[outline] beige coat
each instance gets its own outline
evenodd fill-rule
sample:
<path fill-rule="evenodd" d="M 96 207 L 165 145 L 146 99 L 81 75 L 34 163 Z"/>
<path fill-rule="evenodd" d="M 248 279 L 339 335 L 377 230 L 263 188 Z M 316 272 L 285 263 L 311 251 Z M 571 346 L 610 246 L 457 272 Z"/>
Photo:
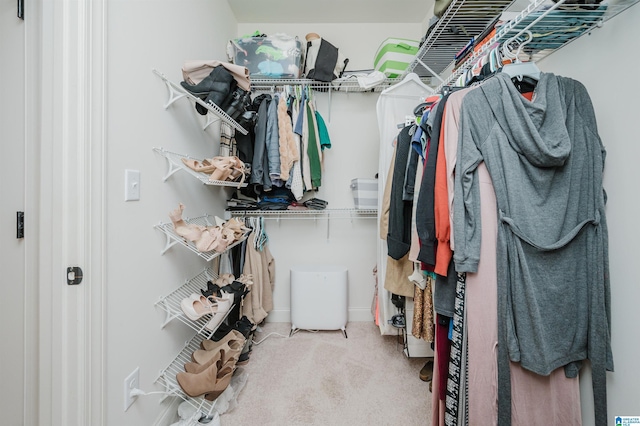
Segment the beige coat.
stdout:
<path fill-rule="evenodd" d="M 243 272 L 246 275 L 251 274 L 253 283 L 250 286 L 250 292 L 245 296 L 241 311 L 241 315 L 246 315 L 249 320 L 254 324 L 258 324 L 262 322 L 273 308 L 273 292 L 275 281 L 275 261 L 267 245 L 264 245 L 262 252 L 254 248 L 255 238 L 255 233 L 251 233 L 247 242 L 245 254 L 245 262 Z"/>
<path fill-rule="evenodd" d="M 384 281 L 384 288 L 391 293 L 412 298 L 414 295 L 414 285 L 408 278 L 413 272 L 413 263 L 409 259 L 408 252 L 402 259 L 396 260 L 388 256 L 385 276 Z M 388 229 L 390 202 L 390 198 L 392 183 L 392 179 L 388 178 L 386 182 L 383 196 L 380 223 L 380 235 L 382 239 L 386 240 Z M 388 176 L 393 176 L 394 168 L 394 159 L 391 160 Z M 395 147 L 394 152 L 393 158 L 395 158 Z"/>

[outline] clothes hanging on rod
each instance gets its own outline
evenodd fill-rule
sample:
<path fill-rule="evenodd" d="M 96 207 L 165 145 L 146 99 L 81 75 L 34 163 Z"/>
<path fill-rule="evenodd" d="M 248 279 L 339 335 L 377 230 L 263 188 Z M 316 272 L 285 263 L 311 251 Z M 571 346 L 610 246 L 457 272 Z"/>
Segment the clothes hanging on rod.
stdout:
<path fill-rule="evenodd" d="M 579 424 L 581 418 L 577 374 L 574 361 L 589 359 L 592 363 L 596 418 L 598 423 L 606 420 L 605 371 L 613 368 L 609 337 L 609 322 L 606 226 L 602 185 L 603 147 L 597 135 L 593 110 L 584 86 L 573 80 L 546 73 L 541 75 L 533 101 L 517 91 L 508 75 L 499 74 L 478 86 L 443 97 L 444 111 L 443 120 L 446 169 L 447 201 L 453 216 L 441 216 L 440 225 L 452 227 L 453 237 L 449 243 L 459 276 L 456 307 L 463 306 L 463 317 L 453 321 L 463 350 L 455 349 L 461 362 L 453 368 L 451 362 L 446 379 L 440 368 L 434 378 L 434 425 L 440 424 L 444 408 L 445 425 L 467 420 L 472 425 L 480 419 L 501 424 L 556 424 L 561 418 L 563 424 Z M 557 324 L 557 312 L 571 310 L 569 323 Z M 440 400 L 445 379 L 449 381 L 445 405 Z M 585 187 L 579 190 L 569 190 L 568 182 L 579 182 Z M 541 314 L 532 321 L 528 313 L 532 305 Z M 438 240 L 437 252 L 446 247 L 446 241 Z M 472 373 L 467 376 L 451 374 L 466 369 Z M 527 293 L 521 290 L 520 283 L 526 283 Z M 498 323 L 497 330 L 486 325 Z M 500 351 L 497 365 L 495 347 Z M 551 407 L 547 410 L 536 410 L 540 406 Z M 496 385 L 492 379 L 497 374 L 499 380 Z M 498 401 L 498 411 L 492 401 Z"/>
<path fill-rule="evenodd" d="M 378 184 L 378 206 L 379 224 L 382 229 L 378 243 L 377 267 L 378 271 L 378 323 L 382 334 L 389 335 L 397 335 L 397 330 L 388 322 L 396 312 L 396 308 L 391 301 L 391 294 L 385 287 L 387 260 L 386 226 L 384 219 L 386 212 L 383 202 L 385 198 L 385 189 L 389 181 L 389 170 L 393 163 L 394 153 L 394 141 L 398 133 L 398 123 L 404 123 L 407 117 L 413 117 L 412 112 L 416 106 L 422 102 L 433 93 L 433 89 L 426 85 L 415 74 L 410 73 L 400 82 L 386 89 L 381 93 L 376 105 L 380 138 L 379 151 Z M 412 263 L 406 260 L 408 274 L 398 275 L 398 280 L 407 281 L 409 289 L 413 285 L 409 282 L 407 277 L 413 272 Z"/>
<path fill-rule="evenodd" d="M 306 88 L 294 88 L 283 86 L 269 94 L 261 94 L 254 99 L 252 106 L 256 111 L 257 120 L 250 133 L 254 136 L 254 143 L 252 148 L 251 173 L 249 180 L 250 188 L 244 190 L 245 195 L 260 197 L 277 188 L 285 188 L 290 191 L 295 200 L 300 201 L 306 193 L 317 190 L 322 184 L 323 151 L 332 147 L 328 129 L 321 115 L 316 109 L 310 90 Z"/>

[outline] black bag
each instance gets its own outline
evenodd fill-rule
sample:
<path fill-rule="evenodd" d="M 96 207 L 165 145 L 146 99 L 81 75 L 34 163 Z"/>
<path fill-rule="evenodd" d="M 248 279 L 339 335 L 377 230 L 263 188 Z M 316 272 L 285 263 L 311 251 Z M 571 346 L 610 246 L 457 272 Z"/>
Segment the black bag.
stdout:
<path fill-rule="evenodd" d="M 330 82 L 335 79 L 341 77 L 346 67 L 349 60 L 340 53 L 338 48 L 333 45 L 329 42 L 321 38 L 318 34 L 311 33 L 306 35 L 307 43 L 307 47 L 304 70 L 306 78 L 324 82 Z"/>

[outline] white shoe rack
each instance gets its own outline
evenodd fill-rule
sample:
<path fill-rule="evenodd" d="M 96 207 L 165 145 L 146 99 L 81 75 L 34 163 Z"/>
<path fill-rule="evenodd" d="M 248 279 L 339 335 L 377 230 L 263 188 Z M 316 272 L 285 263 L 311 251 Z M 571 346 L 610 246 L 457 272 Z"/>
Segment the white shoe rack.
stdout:
<path fill-rule="evenodd" d="M 185 324 L 197 332 L 209 338 L 214 332 L 205 327 L 211 318 L 208 314 L 195 321 L 188 318 L 181 309 L 181 303 L 183 299 L 188 298 L 192 293 L 199 294 L 201 289 L 207 289 L 207 281 L 214 281 L 218 278 L 217 274 L 213 273 L 212 268 L 208 267 L 200 273 L 187 281 L 180 287 L 168 295 L 161 297 L 155 305 L 163 309 L 166 313 L 166 317 L 161 327 L 164 328 L 171 320 L 176 319 Z M 224 321 L 235 305 L 233 304 L 220 323 Z"/>
<path fill-rule="evenodd" d="M 152 149 L 167 160 L 167 172 L 163 178 L 163 181 L 167 181 L 175 173 L 182 170 L 199 180 L 206 185 L 223 186 L 236 188 L 248 186 L 246 185 L 248 184 L 232 181 L 211 180 L 209 174 L 195 171 L 184 164 L 183 159 L 202 161 L 202 158 L 196 158 L 188 155 L 175 153 L 164 149 L 160 147 L 157 147 Z"/>
<path fill-rule="evenodd" d="M 172 247 L 177 244 L 185 247 L 207 261 L 210 261 L 224 253 L 215 251 L 202 252 L 198 250 L 194 242 L 188 241 L 176 233 L 172 222 L 161 222 L 154 227 L 164 233 L 166 237 L 166 243 L 164 249 L 160 252 L 163 254 Z M 215 218 L 209 214 L 194 218 L 183 218 L 186 223 L 207 227 L 215 225 Z M 229 245 L 225 251 L 230 249 L 241 243 L 247 238 L 250 232 L 243 236 L 243 237 Z"/>
<path fill-rule="evenodd" d="M 206 415 L 212 415 L 216 406 L 217 399 L 214 401 L 209 401 L 202 397 L 193 398 L 185 394 L 175 378 L 177 374 L 185 371 L 184 366 L 187 362 L 192 362 L 191 356 L 196 350 L 201 349 L 200 343 L 206 338 L 200 334 L 196 334 L 191 340 L 186 342 L 185 345 L 181 351 L 166 368 L 161 371 L 156 381 L 164 387 L 166 395 L 163 399 L 170 396 L 176 396 L 188 402 L 199 411 Z"/>
<path fill-rule="evenodd" d="M 162 73 L 155 69 L 152 71 L 161 78 L 165 83 L 169 92 L 169 98 L 164 107 L 166 109 L 177 100 L 185 97 L 200 105 L 208 110 L 206 117 L 206 122 L 203 128 L 203 130 L 213 123 L 221 120 L 227 123 L 237 131 L 245 135 L 249 132 L 241 126 L 224 111 L 218 106 L 214 104 L 210 104 L 205 102 L 201 99 L 187 91 L 182 86 L 171 81 Z"/>

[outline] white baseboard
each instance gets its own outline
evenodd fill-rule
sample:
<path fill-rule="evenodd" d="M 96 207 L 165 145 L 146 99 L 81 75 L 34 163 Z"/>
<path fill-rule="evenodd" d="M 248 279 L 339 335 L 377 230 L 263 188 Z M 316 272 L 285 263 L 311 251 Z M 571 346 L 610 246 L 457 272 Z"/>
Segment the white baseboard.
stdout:
<path fill-rule="evenodd" d="M 370 308 L 349 308 L 348 313 L 348 322 L 373 322 L 373 317 L 370 311 Z M 267 322 L 280 323 L 291 323 L 291 315 L 289 309 L 273 309 L 268 315 L 266 319 Z"/>
<path fill-rule="evenodd" d="M 168 426 L 178 421 L 178 406 L 182 403 L 183 399 L 176 397 L 169 397 L 161 404 L 164 408 L 154 422 L 152 426 Z"/>

